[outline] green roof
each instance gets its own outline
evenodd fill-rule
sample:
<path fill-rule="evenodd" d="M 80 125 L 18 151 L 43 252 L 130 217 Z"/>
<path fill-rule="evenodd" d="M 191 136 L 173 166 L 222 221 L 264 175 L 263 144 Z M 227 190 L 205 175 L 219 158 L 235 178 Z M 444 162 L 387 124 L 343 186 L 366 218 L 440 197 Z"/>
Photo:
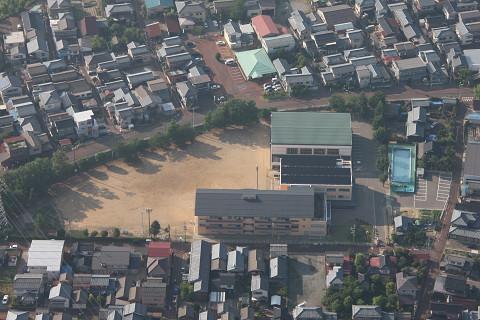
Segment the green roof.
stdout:
<path fill-rule="evenodd" d="M 275 74 L 276 70 L 268 55 L 263 48 L 234 53 L 238 62 L 245 76 L 249 79 L 254 79 L 261 78 L 267 75 Z"/>
<path fill-rule="evenodd" d="M 320 145 L 329 145 L 352 146 L 352 138 L 351 117 L 349 113 L 311 112 L 273 112 L 271 115 L 271 143 L 276 144 Z"/>

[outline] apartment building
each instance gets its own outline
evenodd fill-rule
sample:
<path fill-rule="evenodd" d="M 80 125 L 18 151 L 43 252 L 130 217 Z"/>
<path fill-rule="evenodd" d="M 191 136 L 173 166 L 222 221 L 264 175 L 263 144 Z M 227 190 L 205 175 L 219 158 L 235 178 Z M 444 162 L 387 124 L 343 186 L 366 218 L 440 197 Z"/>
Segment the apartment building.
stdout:
<path fill-rule="evenodd" d="M 327 235 L 327 224 L 330 219 L 330 210 L 324 193 L 316 192 L 314 188 L 308 187 L 300 187 L 287 190 L 222 189 L 196 189 L 195 211 L 197 230 L 198 234 L 207 236 L 238 235 L 245 235 L 268 236 L 274 234 L 288 236 L 304 236 L 321 237 Z"/>

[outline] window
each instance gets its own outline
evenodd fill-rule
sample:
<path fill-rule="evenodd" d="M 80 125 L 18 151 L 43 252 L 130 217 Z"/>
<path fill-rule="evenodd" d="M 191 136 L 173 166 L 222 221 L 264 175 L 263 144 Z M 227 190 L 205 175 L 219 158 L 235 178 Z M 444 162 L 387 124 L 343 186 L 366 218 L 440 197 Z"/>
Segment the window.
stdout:
<path fill-rule="evenodd" d="M 339 150 L 337 149 L 328 149 L 327 152 L 328 155 L 339 155 Z"/>
<path fill-rule="evenodd" d="M 325 149 L 314 149 L 314 154 L 319 155 L 325 155 Z"/>
<path fill-rule="evenodd" d="M 312 154 L 312 149 L 310 148 L 301 148 L 300 150 L 300 154 Z"/>
<path fill-rule="evenodd" d="M 350 192 L 350 189 L 342 188 L 341 189 L 340 187 L 339 192 Z"/>
<path fill-rule="evenodd" d="M 341 199 L 345 197 L 343 195 L 339 195 L 338 194 L 337 198 Z"/>
<path fill-rule="evenodd" d="M 298 148 L 287 148 L 287 154 L 298 154 Z"/>
<path fill-rule="evenodd" d="M 336 192 L 336 188 L 327 188 L 326 191 L 329 192 Z"/>

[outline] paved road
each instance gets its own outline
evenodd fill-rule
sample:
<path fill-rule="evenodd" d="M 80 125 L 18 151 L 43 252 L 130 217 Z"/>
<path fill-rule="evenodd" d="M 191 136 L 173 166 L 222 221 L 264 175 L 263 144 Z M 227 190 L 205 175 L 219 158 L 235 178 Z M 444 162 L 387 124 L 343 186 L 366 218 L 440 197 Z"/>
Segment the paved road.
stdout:
<path fill-rule="evenodd" d="M 452 181 L 450 187 L 450 198 L 448 199 L 442 220 L 443 225 L 442 229 L 437 235 L 431 253 L 429 275 L 420 293 L 420 298 L 418 302 L 418 308 L 414 319 L 427 319 L 431 301 L 435 279 L 439 273 L 439 263 L 442 257 L 448 237 L 448 232 L 450 225 L 453 211 L 457 202 L 459 193 L 462 165 L 462 159 L 464 148 L 463 139 L 461 138 L 463 135 L 463 122 L 466 110 L 464 107 L 458 114 L 456 121 L 457 130 L 456 149 L 457 159 L 452 176 Z"/>

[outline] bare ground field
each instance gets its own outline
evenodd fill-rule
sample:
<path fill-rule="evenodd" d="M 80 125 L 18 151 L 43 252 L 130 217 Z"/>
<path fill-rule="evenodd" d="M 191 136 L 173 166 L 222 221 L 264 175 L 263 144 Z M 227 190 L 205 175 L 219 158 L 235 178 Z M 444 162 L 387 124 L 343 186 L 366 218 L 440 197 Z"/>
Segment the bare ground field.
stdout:
<path fill-rule="evenodd" d="M 251 128 L 232 128 L 210 132 L 197 137 L 197 141 L 183 150 L 176 150 L 152 152 L 146 152 L 135 166 L 116 161 L 81 174 L 53 187 L 50 192 L 54 205 L 64 220 L 67 229 L 110 230 L 115 227 L 133 234 L 139 235 L 148 230 L 148 217 L 141 213 L 147 208 L 152 208 L 151 221 L 158 220 L 162 227 L 171 226 L 172 237 L 183 236 L 185 227 L 190 235 L 194 230 L 194 207 L 195 189 L 200 188 L 256 188 L 256 166 L 259 166 L 259 188 L 271 188 L 271 182 L 268 176 L 269 158 L 269 129 L 262 124 Z"/>

